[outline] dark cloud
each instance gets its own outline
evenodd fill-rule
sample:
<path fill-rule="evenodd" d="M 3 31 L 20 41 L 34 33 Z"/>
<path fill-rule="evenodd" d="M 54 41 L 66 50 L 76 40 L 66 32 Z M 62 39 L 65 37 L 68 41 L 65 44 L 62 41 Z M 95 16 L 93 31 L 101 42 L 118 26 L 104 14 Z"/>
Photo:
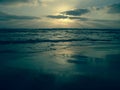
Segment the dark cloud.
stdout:
<path fill-rule="evenodd" d="M 54 19 L 68 19 L 75 20 L 88 21 L 90 19 L 87 18 L 74 16 L 70 16 L 58 15 L 49 15 L 46 17 Z"/>
<path fill-rule="evenodd" d="M 27 20 L 40 19 L 39 17 L 31 16 L 21 16 L 9 14 L 2 12 L 0 12 L 0 21 L 4 21 L 15 20 Z"/>
<path fill-rule="evenodd" d="M 40 0 L 0 0 L 0 5 L 6 5 L 13 4 L 26 3 L 34 3 L 36 1 L 40 2 L 38 1 Z"/>
<path fill-rule="evenodd" d="M 83 21 L 87 21 L 89 19 L 81 17 L 80 16 L 82 15 L 90 12 L 90 10 L 86 9 L 73 9 L 75 10 L 64 11 L 66 12 L 61 12 L 60 15 L 50 15 L 46 16 L 49 18 L 58 19 L 67 19 L 65 18 L 74 19 L 78 19 Z M 62 14 L 62 15 L 61 16 L 61 14 Z"/>
<path fill-rule="evenodd" d="M 64 12 L 60 12 L 63 14 L 67 15 L 78 16 L 89 13 L 91 11 L 87 9 L 75 9 L 73 10 L 66 11 Z"/>
<path fill-rule="evenodd" d="M 114 4 L 107 7 L 109 8 L 108 13 L 113 14 L 118 14 L 119 13 L 120 15 L 120 3 L 116 4 Z"/>
<path fill-rule="evenodd" d="M 69 17 L 62 15 L 49 15 L 46 17 L 56 19 L 64 19 Z"/>
<path fill-rule="evenodd" d="M 90 20 L 88 18 L 80 17 L 69 17 L 69 19 L 74 19 L 84 21 Z"/>
<path fill-rule="evenodd" d="M 108 22 L 113 22 L 120 23 L 120 20 L 108 20 L 98 19 L 94 19 L 90 21 L 102 22 L 105 22 L 103 23 Z"/>

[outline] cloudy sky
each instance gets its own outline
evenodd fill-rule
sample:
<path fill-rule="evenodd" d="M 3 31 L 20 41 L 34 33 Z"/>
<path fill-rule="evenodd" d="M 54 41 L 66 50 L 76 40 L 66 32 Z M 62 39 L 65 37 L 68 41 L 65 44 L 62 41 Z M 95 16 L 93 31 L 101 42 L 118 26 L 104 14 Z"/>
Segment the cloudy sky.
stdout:
<path fill-rule="evenodd" d="M 0 0 L 0 28 L 120 28 L 120 0 Z"/>

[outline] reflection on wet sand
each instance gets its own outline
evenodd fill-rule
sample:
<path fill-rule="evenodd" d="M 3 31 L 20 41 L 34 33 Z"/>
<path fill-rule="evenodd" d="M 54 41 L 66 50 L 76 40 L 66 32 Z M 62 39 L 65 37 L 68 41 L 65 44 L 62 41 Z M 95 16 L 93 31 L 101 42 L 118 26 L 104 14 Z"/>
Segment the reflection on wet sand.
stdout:
<path fill-rule="evenodd" d="M 10 90 L 8 89 L 15 90 L 74 90 L 72 89 L 81 90 L 79 89 L 86 90 L 90 89 L 94 90 L 115 89 L 120 88 L 119 85 L 120 77 L 119 69 L 120 71 L 120 54 L 108 54 L 108 52 L 104 53 L 103 57 L 101 57 L 101 53 L 99 56 L 100 51 L 93 52 L 89 54 L 89 51 L 94 51 L 95 47 L 75 46 L 71 45 L 71 43 L 63 43 L 61 46 L 61 42 L 57 44 L 52 45 L 52 49 L 45 52 L 35 53 L 29 53 L 20 54 L 22 53 L 15 54 L 11 53 L 5 53 L 1 54 L 3 58 L 2 66 L 0 66 L 1 67 L 0 72 L 1 70 L 0 79 L 0 90 Z M 94 54 L 94 52 L 96 56 L 92 57 Z M 8 58 L 9 56 L 10 61 Z M 116 52 L 118 52 L 117 49 Z M 8 57 L 5 57 L 7 55 Z"/>

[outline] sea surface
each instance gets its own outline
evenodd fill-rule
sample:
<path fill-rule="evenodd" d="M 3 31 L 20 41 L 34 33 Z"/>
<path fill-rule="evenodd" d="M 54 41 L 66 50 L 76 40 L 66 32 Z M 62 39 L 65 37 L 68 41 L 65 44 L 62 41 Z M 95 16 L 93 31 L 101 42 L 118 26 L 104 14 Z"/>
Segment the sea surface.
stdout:
<path fill-rule="evenodd" d="M 57 28 L 55 29 L 0 29 L 0 90 L 120 90 L 120 29 L 61 29 Z"/>

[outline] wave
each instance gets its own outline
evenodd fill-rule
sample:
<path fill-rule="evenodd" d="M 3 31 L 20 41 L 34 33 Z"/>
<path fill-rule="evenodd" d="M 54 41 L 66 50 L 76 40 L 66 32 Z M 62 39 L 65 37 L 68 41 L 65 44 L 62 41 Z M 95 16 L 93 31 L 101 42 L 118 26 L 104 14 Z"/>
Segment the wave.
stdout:
<path fill-rule="evenodd" d="M 74 39 L 60 40 L 42 40 L 38 39 L 32 40 L 33 39 L 25 40 L 19 40 L 11 41 L 13 40 L 9 41 L 11 40 L 7 41 L 0 41 L 0 44 L 25 44 L 30 43 L 28 44 L 32 43 L 30 44 L 35 43 L 49 42 L 59 43 L 60 42 L 73 42 L 86 41 L 99 41 L 97 42 L 102 41 L 111 41 L 113 40 L 105 39 L 107 40 L 103 39 L 95 39 L 85 38 L 83 39 Z"/>

